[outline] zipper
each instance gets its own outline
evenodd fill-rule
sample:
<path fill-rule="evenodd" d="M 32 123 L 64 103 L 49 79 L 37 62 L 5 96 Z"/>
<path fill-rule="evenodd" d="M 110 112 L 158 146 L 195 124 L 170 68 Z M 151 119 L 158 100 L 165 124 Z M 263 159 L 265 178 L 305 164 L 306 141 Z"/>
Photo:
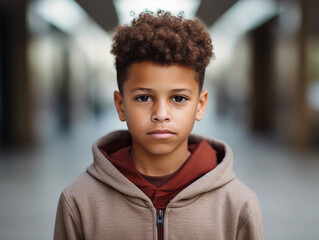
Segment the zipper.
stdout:
<path fill-rule="evenodd" d="M 156 221 L 158 236 L 158 240 L 163 240 L 163 236 L 164 228 L 163 230 L 164 216 L 164 210 L 158 210 L 157 213 L 157 221 Z"/>
<path fill-rule="evenodd" d="M 157 228 L 163 228 L 163 221 L 164 215 L 163 210 L 158 210 L 157 217 Z"/>

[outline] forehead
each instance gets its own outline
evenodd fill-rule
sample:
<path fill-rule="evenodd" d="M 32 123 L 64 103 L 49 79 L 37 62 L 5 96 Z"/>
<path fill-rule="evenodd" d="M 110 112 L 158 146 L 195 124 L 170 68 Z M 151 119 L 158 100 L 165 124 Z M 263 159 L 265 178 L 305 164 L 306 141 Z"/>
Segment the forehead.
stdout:
<path fill-rule="evenodd" d="M 195 78 L 195 71 L 192 69 L 184 66 L 178 65 L 161 65 L 155 64 L 151 62 L 142 62 L 140 63 L 135 63 L 130 66 L 128 70 L 128 75 L 123 87 L 125 88 L 140 87 L 157 88 L 161 88 L 165 87 L 168 88 L 172 88 L 179 87 L 177 88 L 186 87 L 191 89 L 194 91 L 198 91 L 198 87 L 199 87 Z"/>

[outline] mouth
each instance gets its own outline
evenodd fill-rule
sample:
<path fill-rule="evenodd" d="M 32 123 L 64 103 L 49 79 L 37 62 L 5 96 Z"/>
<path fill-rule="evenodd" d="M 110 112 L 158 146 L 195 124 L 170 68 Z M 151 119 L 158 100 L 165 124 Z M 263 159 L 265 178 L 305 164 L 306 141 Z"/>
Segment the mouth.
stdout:
<path fill-rule="evenodd" d="M 148 133 L 148 135 L 152 136 L 153 138 L 162 139 L 166 139 L 171 137 L 176 134 L 175 133 L 169 130 L 163 129 L 159 129 Z"/>

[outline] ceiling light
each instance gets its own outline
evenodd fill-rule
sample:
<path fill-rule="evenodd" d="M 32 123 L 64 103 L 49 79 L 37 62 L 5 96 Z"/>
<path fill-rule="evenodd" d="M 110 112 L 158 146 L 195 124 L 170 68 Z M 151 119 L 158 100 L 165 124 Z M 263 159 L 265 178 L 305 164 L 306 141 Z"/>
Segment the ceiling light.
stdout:
<path fill-rule="evenodd" d="M 231 7 L 228 11 L 224 13 L 218 21 L 213 25 L 211 29 L 212 33 L 217 32 L 222 32 L 230 36 L 238 36 L 243 34 L 257 27 L 271 18 L 277 15 L 281 12 L 278 3 L 273 0 L 240 0 Z"/>
<path fill-rule="evenodd" d="M 83 9 L 73 0 L 40 0 L 36 1 L 33 1 L 30 6 L 30 9 L 41 17 L 45 20 L 63 31 L 70 33 L 74 32 L 76 28 L 80 27 L 82 22 L 86 21 L 87 15 Z"/>
<path fill-rule="evenodd" d="M 281 13 L 282 10 L 278 3 L 274 0 L 239 0 L 227 11 L 222 15 L 210 29 L 210 30 L 215 48 L 215 53 L 220 63 L 223 64 L 223 62 L 228 61 L 228 57 L 232 55 L 234 47 L 239 38 L 248 32 L 261 25 L 273 17 Z"/>

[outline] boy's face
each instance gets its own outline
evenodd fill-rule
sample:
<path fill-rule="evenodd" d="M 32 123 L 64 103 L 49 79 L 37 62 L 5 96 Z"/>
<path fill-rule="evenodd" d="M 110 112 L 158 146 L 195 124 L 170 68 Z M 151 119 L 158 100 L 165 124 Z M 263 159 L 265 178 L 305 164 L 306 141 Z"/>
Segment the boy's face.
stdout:
<path fill-rule="evenodd" d="M 195 79 L 195 74 L 193 70 L 188 68 L 177 65 L 167 66 L 155 65 L 150 62 L 133 63 L 128 72 L 128 76 L 123 86 L 123 93 L 115 92 L 114 97 L 115 104 L 121 121 L 126 121 L 129 130 L 132 136 L 134 151 L 145 151 L 145 153 L 153 155 L 164 155 L 172 153 L 175 151 L 188 151 L 187 145 L 189 135 L 193 127 L 195 120 L 201 120 L 206 107 L 208 94 L 207 91 L 199 92 L 199 87 Z"/>

